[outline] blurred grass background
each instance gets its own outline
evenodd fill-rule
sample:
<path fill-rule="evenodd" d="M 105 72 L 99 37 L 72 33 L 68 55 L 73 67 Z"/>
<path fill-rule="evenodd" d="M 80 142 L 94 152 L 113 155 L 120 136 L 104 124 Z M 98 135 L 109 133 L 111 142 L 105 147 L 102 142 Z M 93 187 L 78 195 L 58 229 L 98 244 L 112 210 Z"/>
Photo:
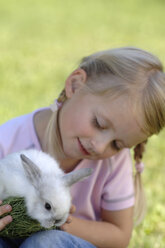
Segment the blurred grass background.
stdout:
<path fill-rule="evenodd" d="M 136 46 L 149 51 L 157 55 L 165 65 L 165 30 L 164 26 L 165 20 L 165 0 L 159 0 L 76 0 L 4 0 L 0 0 L 0 124 L 13 117 L 29 112 L 39 107 L 46 106 L 52 103 L 55 98 L 63 87 L 65 79 L 70 72 L 75 69 L 81 57 L 99 50 L 123 46 Z M 147 150 L 144 159 L 146 166 L 143 176 L 144 185 L 146 190 L 148 209 L 146 217 L 143 223 L 135 229 L 130 243 L 129 248 L 165 248 L 165 195 L 164 191 L 165 187 L 165 130 L 158 136 L 153 136 L 148 143 Z"/>

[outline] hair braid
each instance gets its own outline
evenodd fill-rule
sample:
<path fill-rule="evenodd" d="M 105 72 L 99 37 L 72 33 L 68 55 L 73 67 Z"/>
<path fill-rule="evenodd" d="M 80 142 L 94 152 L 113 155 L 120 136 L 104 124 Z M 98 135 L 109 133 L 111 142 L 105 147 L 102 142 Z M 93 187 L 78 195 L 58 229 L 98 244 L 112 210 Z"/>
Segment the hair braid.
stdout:
<path fill-rule="evenodd" d="M 64 103 L 67 98 L 66 95 L 65 89 L 63 89 L 57 99 L 58 102 L 62 104 L 63 103 Z"/>
<path fill-rule="evenodd" d="M 146 147 L 147 140 L 135 146 L 134 151 L 134 157 L 135 161 L 139 163 L 142 159 L 143 158 L 143 154 L 145 150 L 145 145 Z"/>
<path fill-rule="evenodd" d="M 135 177 L 134 178 L 135 196 L 135 204 L 134 211 L 135 223 L 136 225 L 140 224 L 140 223 L 143 219 L 145 215 L 146 211 L 146 202 L 145 195 L 142 182 L 141 173 L 141 172 L 136 169 Z M 136 162 L 136 163 L 140 163 L 143 157 L 143 154 L 145 150 L 145 146 L 147 142 L 147 140 L 141 143 L 136 146 L 135 145 L 134 152 L 134 158 Z"/>

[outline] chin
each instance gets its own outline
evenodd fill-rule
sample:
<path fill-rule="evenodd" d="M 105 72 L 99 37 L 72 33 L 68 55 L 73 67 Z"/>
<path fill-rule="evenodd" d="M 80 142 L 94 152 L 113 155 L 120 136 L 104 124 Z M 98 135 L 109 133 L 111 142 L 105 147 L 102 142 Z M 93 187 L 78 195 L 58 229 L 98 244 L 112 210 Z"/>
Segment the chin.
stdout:
<path fill-rule="evenodd" d="M 40 222 L 40 225 L 45 228 L 50 228 L 54 226 L 55 225 L 54 221 L 49 221 L 45 222 Z"/>

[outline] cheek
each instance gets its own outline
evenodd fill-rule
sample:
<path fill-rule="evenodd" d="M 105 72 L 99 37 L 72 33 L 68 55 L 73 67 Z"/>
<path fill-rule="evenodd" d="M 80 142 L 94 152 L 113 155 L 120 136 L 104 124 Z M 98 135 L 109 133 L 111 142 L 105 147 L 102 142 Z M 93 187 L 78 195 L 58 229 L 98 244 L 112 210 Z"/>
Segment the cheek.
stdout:
<path fill-rule="evenodd" d="M 72 134 L 76 133 L 82 129 L 82 125 L 81 122 L 80 117 L 75 116 L 77 115 L 71 114 L 73 115 L 68 115 L 66 119 L 64 120 L 63 124 L 64 132 L 70 134 L 68 133 Z"/>
<path fill-rule="evenodd" d="M 66 131 L 67 131 L 76 135 L 90 135 L 88 134 L 92 133 L 93 128 L 88 116 L 84 114 L 78 113 L 76 113 L 69 116 L 68 114 L 68 119 L 66 119 L 65 123 Z"/>
<path fill-rule="evenodd" d="M 91 132 L 92 133 L 94 128 L 93 127 L 91 121 L 92 117 L 91 116 L 91 109 L 89 112 L 89 108 L 88 108 L 83 104 L 84 105 L 76 104 L 71 104 L 67 103 L 69 104 L 65 106 L 64 107 L 61 112 L 60 119 L 60 125 L 61 135 L 64 136 L 64 135 L 68 137 L 85 136 L 89 136 Z"/>

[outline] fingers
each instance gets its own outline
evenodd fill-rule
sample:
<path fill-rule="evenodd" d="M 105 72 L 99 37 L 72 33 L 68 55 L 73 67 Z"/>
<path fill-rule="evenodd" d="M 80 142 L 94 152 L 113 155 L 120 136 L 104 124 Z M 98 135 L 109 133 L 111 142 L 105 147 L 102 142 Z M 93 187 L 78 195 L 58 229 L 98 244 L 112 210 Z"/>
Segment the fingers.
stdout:
<path fill-rule="evenodd" d="M 64 231 L 68 231 L 70 227 L 71 226 L 73 221 L 74 221 L 74 216 L 69 216 L 67 220 L 60 228 L 60 229 Z"/>
<path fill-rule="evenodd" d="M 3 228 L 4 230 L 4 227 L 12 221 L 12 217 L 9 215 L 7 216 L 6 216 L 0 219 L 0 232 Z M 10 212 L 12 209 L 10 205 L 2 205 L 4 206 L 0 206 L 0 216 L 1 216 L 6 213 Z M 0 205 L 2 202 L 3 201 L 0 201 Z"/>
<path fill-rule="evenodd" d="M 72 221 L 72 216 L 69 215 L 66 221 L 67 224 L 70 224 Z"/>
<path fill-rule="evenodd" d="M 70 214 L 73 214 L 76 210 L 76 209 L 75 205 L 71 205 L 70 212 Z"/>
<path fill-rule="evenodd" d="M 73 214 L 76 210 L 76 209 L 75 205 L 71 205 L 70 210 L 70 214 L 67 219 L 66 222 L 68 224 L 70 224 L 72 222 L 72 218 L 71 214 Z"/>
<path fill-rule="evenodd" d="M 12 207 L 10 205 L 6 204 L 7 205 L 0 206 L 0 216 L 1 216 L 6 213 L 10 212 L 12 209 Z"/>
<path fill-rule="evenodd" d="M 11 223 L 12 219 L 12 217 L 10 216 L 6 216 L 1 219 L 0 220 L 0 231 L 2 231 L 5 227 L 7 225 L 10 223 Z"/>
<path fill-rule="evenodd" d="M 68 229 L 69 224 L 67 222 L 61 226 L 60 229 L 60 230 L 65 231 L 69 230 Z"/>
<path fill-rule="evenodd" d="M 66 231 L 67 230 L 69 225 L 72 221 L 73 220 L 73 216 L 70 215 L 73 214 L 76 210 L 76 209 L 75 205 L 71 205 L 70 210 L 70 214 L 67 219 L 65 223 L 60 227 L 61 230 Z"/>

